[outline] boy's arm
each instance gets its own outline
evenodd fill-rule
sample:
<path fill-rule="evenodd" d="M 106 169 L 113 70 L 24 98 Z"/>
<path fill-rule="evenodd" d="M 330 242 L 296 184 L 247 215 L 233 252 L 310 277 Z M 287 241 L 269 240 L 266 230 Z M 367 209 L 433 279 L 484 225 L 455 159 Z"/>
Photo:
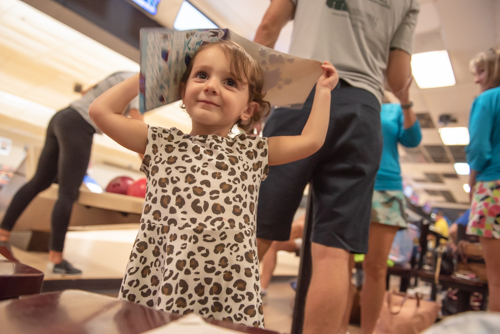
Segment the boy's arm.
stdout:
<path fill-rule="evenodd" d="M 101 131 L 121 145 L 126 148 L 141 154 L 145 152 L 147 140 L 148 125 L 141 120 L 125 117 L 122 114 L 132 100 L 137 96 L 139 89 L 139 74 L 136 74 L 111 88 L 99 96 L 91 105 L 89 109 L 89 114 L 91 118 Z"/>
<path fill-rule="evenodd" d="M 268 160 L 269 165 L 278 165 L 291 162 L 305 158 L 313 154 L 321 148 L 325 140 L 328 128 L 330 114 L 331 92 L 337 84 L 339 79 L 336 69 L 330 63 L 326 62 L 322 65 L 323 73 L 317 82 L 314 100 L 311 112 L 306 124 L 300 136 L 277 136 L 268 138 L 269 149 Z"/>

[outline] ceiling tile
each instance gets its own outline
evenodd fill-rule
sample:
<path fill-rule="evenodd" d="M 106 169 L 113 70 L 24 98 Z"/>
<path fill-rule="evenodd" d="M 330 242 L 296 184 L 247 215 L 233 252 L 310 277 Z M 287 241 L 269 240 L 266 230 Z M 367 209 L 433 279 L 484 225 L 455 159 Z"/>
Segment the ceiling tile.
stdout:
<path fill-rule="evenodd" d="M 456 163 L 457 162 L 467 162 L 465 150 L 466 145 L 457 145 L 455 146 L 448 146 L 448 148 L 452 155 Z"/>
<path fill-rule="evenodd" d="M 440 145 L 425 145 L 423 146 L 430 156 L 435 163 L 450 163 L 450 159 L 449 159 L 445 150 L 444 146 Z"/>
<path fill-rule="evenodd" d="M 425 113 L 417 113 L 416 115 L 422 129 L 426 128 L 424 129 L 431 128 L 435 128 L 434 123 L 429 113 L 427 112 Z"/>

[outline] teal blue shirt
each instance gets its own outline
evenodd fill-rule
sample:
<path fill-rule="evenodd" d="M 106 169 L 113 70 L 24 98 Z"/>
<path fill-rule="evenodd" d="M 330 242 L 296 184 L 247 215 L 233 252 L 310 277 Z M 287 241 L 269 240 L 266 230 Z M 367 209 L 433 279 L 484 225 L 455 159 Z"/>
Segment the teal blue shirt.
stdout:
<path fill-rule="evenodd" d="M 381 117 L 383 140 L 383 151 L 380 166 L 376 177 L 375 190 L 381 191 L 384 190 L 402 190 L 402 181 L 398 150 L 398 142 L 407 147 L 414 147 L 418 146 L 422 138 L 420 125 L 418 119 L 409 129 L 404 129 L 404 118 L 403 111 L 399 104 L 383 104 L 381 110 Z"/>
<path fill-rule="evenodd" d="M 471 168 L 477 172 L 476 181 L 491 181 L 500 180 L 500 87 L 496 87 L 488 90 L 480 94 L 475 100 L 472 106 L 470 115 L 469 124 L 470 143 L 466 148 L 466 152 L 467 160 Z"/>

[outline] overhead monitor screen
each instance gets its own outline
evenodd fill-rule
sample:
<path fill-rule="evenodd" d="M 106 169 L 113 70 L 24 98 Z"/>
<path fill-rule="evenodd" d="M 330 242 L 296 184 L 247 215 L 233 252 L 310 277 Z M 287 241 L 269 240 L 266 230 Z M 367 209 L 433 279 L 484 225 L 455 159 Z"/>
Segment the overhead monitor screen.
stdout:
<path fill-rule="evenodd" d="M 179 30 L 204 29 L 219 28 L 216 24 L 209 19 L 195 7 L 188 2 L 189 1 L 184 1 L 181 6 L 174 22 L 174 29 Z"/>
<path fill-rule="evenodd" d="M 157 7 L 161 0 L 131 0 L 135 3 L 152 15 L 155 15 L 157 12 Z"/>

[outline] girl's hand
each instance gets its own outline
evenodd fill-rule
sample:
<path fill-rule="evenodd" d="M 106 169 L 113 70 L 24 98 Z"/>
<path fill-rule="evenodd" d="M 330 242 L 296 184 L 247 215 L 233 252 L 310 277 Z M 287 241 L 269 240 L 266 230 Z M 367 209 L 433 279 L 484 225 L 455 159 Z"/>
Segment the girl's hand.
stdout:
<path fill-rule="evenodd" d="M 322 66 L 323 72 L 317 82 L 316 89 L 323 89 L 321 88 L 329 89 L 329 91 L 333 90 L 337 85 L 339 80 L 338 74 L 334 66 L 330 63 L 326 61 L 322 64 Z"/>

